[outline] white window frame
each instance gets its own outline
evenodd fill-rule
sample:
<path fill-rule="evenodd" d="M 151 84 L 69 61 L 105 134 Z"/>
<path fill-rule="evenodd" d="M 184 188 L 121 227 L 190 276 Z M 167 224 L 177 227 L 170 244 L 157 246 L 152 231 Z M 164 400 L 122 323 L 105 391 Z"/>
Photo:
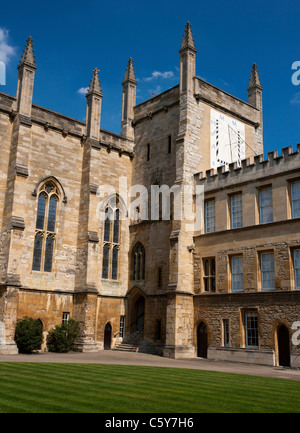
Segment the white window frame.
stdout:
<path fill-rule="evenodd" d="M 119 334 L 120 338 L 124 338 L 125 328 L 125 316 L 120 316 L 120 327 Z"/>
<path fill-rule="evenodd" d="M 295 288 L 296 290 L 300 290 L 300 249 L 294 249 L 293 254 L 294 276 L 295 286 Z M 297 255 L 298 257 L 295 256 Z"/>
<path fill-rule="evenodd" d="M 63 312 L 62 315 L 62 323 L 68 323 L 68 322 L 70 318 L 70 313 L 68 312 Z"/>
<path fill-rule="evenodd" d="M 300 217 L 300 181 L 293 181 L 295 182 L 291 182 L 291 200 L 292 214 L 292 218 L 296 218 Z M 295 189 L 298 188 L 298 190 Z"/>
<path fill-rule="evenodd" d="M 238 193 L 238 194 L 231 195 L 230 200 L 231 220 L 231 229 L 240 228 L 243 226 L 243 219 L 242 198 L 242 193 Z"/>
<path fill-rule="evenodd" d="M 275 290 L 275 271 L 274 252 L 261 252 L 260 255 L 260 259 L 261 279 L 261 290 L 264 291 Z M 271 283 L 273 284 L 265 284 L 269 281 L 273 282 Z"/>
<path fill-rule="evenodd" d="M 259 220 L 260 224 L 264 224 L 273 222 L 273 206 L 272 187 L 267 187 L 259 190 Z M 271 217 L 268 216 L 271 215 Z"/>
<path fill-rule="evenodd" d="M 244 288 L 243 279 L 243 257 L 244 256 L 241 255 L 237 256 L 233 256 L 230 258 L 231 280 L 231 292 L 234 293 L 239 292 L 243 292 Z"/>
<path fill-rule="evenodd" d="M 230 347 L 230 326 L 229 319 L 223 319 L 223 343 L 224 347 Z"/>
<path fill-rule="evenodd" d="M 213 199 L 211 200 L 209 200 L 205 201 L 205 233 L 211 233 L 215 232 L 215 200 Z"/>
<path fill-rule="evenodd" d="M 245 325 L 245 344 L 247 348 L 259 348 L 259 344 L 258 325 L 258 316 L 257 312 L 253 311 L 247 311 L 244 313 Z M 256 340 L 258 344 L 250 344 L 250 340 L 252 340 L 252 339 Z M 256 327 L 253 326 L 253 323 L 256 323 Z M 251 331 L 252 335 L 249 335 Z M 249 324 L 250 326 L 247 325 Z"/>

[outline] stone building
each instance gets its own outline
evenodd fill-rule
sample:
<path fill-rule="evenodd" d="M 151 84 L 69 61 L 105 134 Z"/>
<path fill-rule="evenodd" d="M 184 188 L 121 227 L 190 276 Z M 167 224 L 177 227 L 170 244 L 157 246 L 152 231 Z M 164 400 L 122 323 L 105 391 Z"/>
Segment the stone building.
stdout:
<path fill-rule="evenodd" d="M 86 97 L 86 121 L 82 122 L 34 104 L 32 100 L 36 68 L 31 37 L 27 41 L 20 63 L 16 98 L 0 92 L 0 137 L 1 149 L 0 172 L 1 229 L 0 240 L 0 353 L 17 353 L 14 334 L 17 319 L 28 316 L 40 319 L 46 336 L 50 329 L 71 317 L 79 321 L 81 326 L 79 348 L 83 351 L 99 351 L 138 343 L 140 348 L 173 358 L 204 357 L 276 365 L 300 366 L 297 332 L 300 318 L 300 149 L 284 148 L 282 155 L 272 152 L 263 158 L 262 88 L 255 63 L 251 70 L 247 103 L 196 77 L 196 51 L 189 22 L 180 47 L 180 84 L 136 105 L 136 79 L 132 59 L 129 60 L 122 86 L 121 135 L 100 128 L 102 95 L 97 68 L 94 72 Z"/>

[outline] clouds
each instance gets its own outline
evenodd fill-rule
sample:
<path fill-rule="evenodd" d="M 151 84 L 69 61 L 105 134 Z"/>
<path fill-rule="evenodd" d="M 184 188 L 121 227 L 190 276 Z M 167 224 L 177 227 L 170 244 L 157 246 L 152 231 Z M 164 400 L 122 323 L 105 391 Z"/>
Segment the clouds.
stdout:
<path fill-rule="evenodd" d="M 138 99 L 146 99 L 148 98 L 147 94 L 156 95 L 160 93 L 165 90 L 166 86 L 170 87 L 169 81 L 173 81 L 178 78 L 175 73 L 171 70 L 166 71 L 162 71 L 154 70 L 151 74 L 151 76 L 145 77 L 139 80 L 138 78 L 139 86 L 143 87 L 142 88 L 142 93 L 144 94 L 144 98 L 139 94 Z M 176 70 L 179 69 L 175 67 Z"/>
<path fill-rule="evenodd" d="M 158 71 L 153 71 L 150 77 L 143 78 L 145 79 L 142 80 L 147 82 L 155 80 L 159 78 L 165 79 L 169 79 L 174 77 L 174 72 L 172 71 L 168 71 L 162 72 Z"/>
<path fill-rule="evenodd" d="M 168 80 L 174 80 L 179 78 L 176 75 L 172 70 L 164 71 L 158 71 L 156 70 L 151 73 L 151 76 L 140 78 L 136 78 L 138 82 L 137 95 L 137 99 L 144 100 L 148 99 L 150 93 L 151 95 L 155 94 L 156 95 L 162 92 L 165 88 L 165 86 L 169 86 Z M 89 87 L 80 87 L 76 92 L 77 94 L 84 95 L 88 92 Z M 176 71 L 179 69 L 175 67 Z"/>
<path fill-rule="evenodd" d="M 88 91 L 89 87 L 82 87 L 78 89 L 77 92 L 78 93 L 81 95 L 86 95 L 86 94 Z"/>
<path fill-rule="evenodd" d="M 9 62 L 11 56 L 14 56 L 16 53 L 16 49 L 8 43 L 8 32 L 9 31 L 4 28 L 0 27 L 0 61 L 6 64 Z"/>

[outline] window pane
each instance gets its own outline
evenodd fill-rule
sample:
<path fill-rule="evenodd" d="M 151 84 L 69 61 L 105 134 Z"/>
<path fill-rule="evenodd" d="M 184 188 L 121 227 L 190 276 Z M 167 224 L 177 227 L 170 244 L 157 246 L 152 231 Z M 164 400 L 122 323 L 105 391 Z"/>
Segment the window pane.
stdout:
<path fill-rule="evenodd" d="M 295 280 L 295 287 L 296 289 L 300 289 L 300 249 L 294 251 L 294 262 Z"/>
<path fill-rule="evenodd" d="M 243 195 L 239 194 L 231 197 L 231 228 L 237 228 L 242 227 L 242 196 Z"/>
<path fill-rule="evenodd" d="M 204 288 L 205 292 L 208 292 L 209 290 L 209 278 L 205 278 L 204 281 Z"/>
<path fill-rule="evenodd" d="M 135 252 L 133 255 L 133 278 L 131 279 L 136 280 L 136 271 L 137 259 L 137 255 Z"/>
<path fill-rule="evenodd" d="M 48 222 L 48 224 L 47 231 L 54 232 L 55 230 L 56 209 L 57 205 L 57 198 L 53 195 L 52 195 L 49 202 Z"/>
<path fill-rule="evenodd" d="M 214 292 L 216 291 L 215 280 L 215 278 L 210 278 L 211 284 L 211 291 Z"/>
<path fill-rule="evenodd" d="M 297 218 L 300 217 L 300 181 L 296 181 L 298 182 L 293 182 L 291 186 L 292 196 L 292 216 L 293 218 Z"/>
<path fill-rule="evenodd" d="M 224 338 L 224 346 L 227 347 L 229 346 L 229 321 L 228 319 L 224 319 L 223 322 Z"/>
<path fill-rule="evenodd" d="M 265 188 L 267 189 L 262 189 L 260 192 L 260 222 L 261 224 L 268 223 L 273 221 L 273 216 L 272 195 L 272 188 Z"/>
<path fill-rule="evenodd" d="M 62 319 L 62 323 L 67 323 L 69 321 L 70 313 L 68 312 L 63 312 Z"/>
<path fill-rule="evenodd" d="M 106 243 L 103 248 L 103 259 L 102 274 L 102 278 L 104 279 L 108 279 L 109 260 L 109 247 Z"/>
<path fill-rule="evenodd" d="M 124 337 L 125 321 L 125 316 L 121 316 L 120 319 L 120 332 L 119 334 L 122 339 Z"/>
<path fill-rule="evenodd" d="M 206 233 L 210 233 L 215 231 L 215 202 L 214 200 L 210 200 L 210 201 L 205 202 L 205 231 Z"/>
<path fill-rule="evenodd" d="M 43 230 L 44 230 L 45 209 L 46 203 L 46 195 L 43 193 L 42 192 L 39 196 L 38 203 L 37 216 L 36 225 L 36 229 Z"/>
<path fill-rule="evenodd" d="M 111 208 L 107 208 L 105 211 L 105 216 L 104 233 L 104 241 L 110 241 L 110 232 L 111 220 L 112 212 Z"/>
<path fill-rule="evenodd" d="M 144 281 L 145 277 L 145 251 L 143 247 L 142 249 L 142 259 L 141 263 L 142 267 L 141 272 L 141 276 Z"/>
<path fill-rule="evenodd" d="M 210 273 L 211 275 L 215 275 L 215 259 L 211 259 L 211 269 Z"/>
<path fill-rule="evenodd" d="M 232 257 L 231 260 L 231 267 L 232 287 L 232 292 L 238 292 L 243 291 L 243 260 L 242 256 L 238 256 L 240 257 Z"/>
<path fill-rule="evenodd" d="M 262 253 L 261 256 L 261 272 L 262 286 L 262 290 L 274 290 L 275 286 L 274 275 L 274 254 L 272 253 Z"/>
<path fill-rule="evenodd" d="M 51 184 L 47 184 L 45 188 L 45 189 L 49 195 L 50 191 L 51 192 L 53 188 Z"/>
<path fill-rule="evenodd" d="M 44 271 L 47 272 L 52 272 L 52 267 L 53 253 L 54 239 L 51 235 L 47 237 L 45 251 L 45 256 Z"/>
<path fill-rule="evenodd" d="M 143 246 L 144 245 L 138 244 L 134 247 L 132 260 L 133 264 L 133 280 L 144 280 L 145 278 L 145 250 Z"/>
<path fill-rule="evenodd" d="M 117 280 L 118 278 L 118 247 L 115 246 L 113 249 L 112 260 L 112 278 L 113 280 Z"/>
<path fill-rule="evenodd" d="M 249 347 L 258 347 L 258 324 L 257 313 L 253 312 L 247 312 L 246 314 L 245 312 L 245 317 L 246 337 L 246 346 Z"/>
<path fill-rule="evenodd" d="M 32 269 L 36 271 L 40 271 L 41 264 L 42 244 L 43 239 L 41 233 L 37 233 L 35 237 L 34 248 L 33 260 L 33 264 Z"/>
<path fill-rule="evenodd" d="M 119 243 L 119 211 L 120 213 L 119 209 L 117 209 L 115 210 L 114 221 L 113 238 L 113 242 L 115 243 Z"/>
<path fill-rule="evenodd" d="M 141 253 L 139 252 L 137 256 L 137 280 L 140 280 L 141 278 L 141 262 L 142 256 L 141 258 Z"/>
<path fill-rule="evenodd" d="M 205 260 L 204 265 L 204 272 L 205 276 L 209 276 L 210 275 L 209 268 L 210 268 L 209 265 L 209 260 L 207 260 L 209 259 Z"/>

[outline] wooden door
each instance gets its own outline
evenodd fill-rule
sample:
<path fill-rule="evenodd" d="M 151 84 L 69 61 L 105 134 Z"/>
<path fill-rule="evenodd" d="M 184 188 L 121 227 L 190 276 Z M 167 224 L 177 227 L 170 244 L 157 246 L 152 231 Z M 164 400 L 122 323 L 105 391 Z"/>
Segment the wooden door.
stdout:
<path fill-rule="evenodd" d="M 278 349 L 279 365 L 282 366 L 290 366 L 290 343 L 289 332 L 286 326 L 282 325 L 278 328 L 277 334 L 278 336 Z"/>
<path fill-rule="evenodd" d="M 105 327 L 104 336 L 104 350 L 110 350 L 111 348 L 111 343 L 112 329 L 110 323 L 107 323 Z"/>
<path fill-rule="evenodd" d="M 198 357 L 207 358 L 207 329 L 206 325 L 202 322 L 198 325 L 197 334 L 197 355 Z"/>

